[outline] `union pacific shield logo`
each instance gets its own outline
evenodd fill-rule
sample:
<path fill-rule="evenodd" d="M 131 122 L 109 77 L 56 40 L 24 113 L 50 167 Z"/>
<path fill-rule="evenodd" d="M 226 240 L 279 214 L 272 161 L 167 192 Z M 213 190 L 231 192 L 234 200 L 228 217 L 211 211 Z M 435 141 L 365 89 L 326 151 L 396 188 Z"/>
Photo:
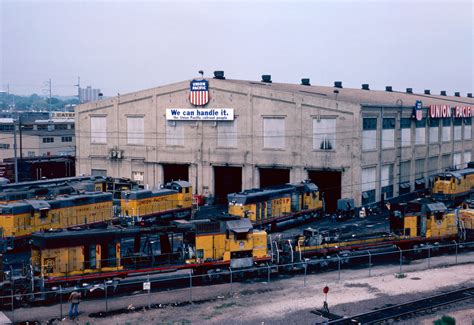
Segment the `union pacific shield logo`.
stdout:
<path fill-rule="evenodd" d="M 190 92 L 189 99 L 191 104 L 198 106 L 202 106 L 206 105 L 209 101 L 208 81 L 206 80 L 192 80 L 190 83 Z"/>
<path fill-rule="evenodd" d="M 421 121 L 423 116 L 422 106 L 422 102 L 417 100 L 415 106 L 413 110 L 412 117 L 416 119 L 417 121 Z"/>

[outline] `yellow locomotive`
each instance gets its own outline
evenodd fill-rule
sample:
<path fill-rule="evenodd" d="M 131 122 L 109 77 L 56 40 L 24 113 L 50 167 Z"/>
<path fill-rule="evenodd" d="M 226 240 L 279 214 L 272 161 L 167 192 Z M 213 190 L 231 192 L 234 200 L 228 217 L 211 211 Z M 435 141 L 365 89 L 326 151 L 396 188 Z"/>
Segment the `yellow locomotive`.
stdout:
<path fill-rule="evenodd" d="M 446 202 L 453 202 L 455 205 L 460 203 L 474 191 L 474 168 L 467 168 L 459 171 L 451 171 L 439 174 L 435 176 L 432 188 L 432 195 L 434 199 Z"/>
<path fill-rule="evenodd" d="M 92 279 L 92 274 L 96 274 L 93 278 L 112 278 L 143 274 L 153 272 L 167 272 L 182 269 L 193 269 L 197 273 L 224 266 L 235 268 L 250 267 L 257 263 L 270 260 L 267 251 L 267 234 L 263 231 L 254 230 L 248 219 L 224 221 L 200 221 L 196 223 L 185 221 L 178 222 L 173 230 L 169 227 L 143 228 L 145 227 L 94 229 L 35 233 L 32 237 L 32 264 L 36 275 L 47 278 L 46 283 Z M 155 247 L 146 256 L 140 246 L 148 242 L 144 237 L 149 239 L 155 236 L 159 237 Z M 136 249 L 130 250 L 130 245 Z"/>
<path fill-rule="evenodd" d="M 120 203 L 122 216 L 145 218 L 145 219 L 156 218 L 164 219 L 169 218 L 181 218 L 190 217 L 192 210 L 192 188 L 189 182 L 185 181 L 173 181 L 165 185 L 162 189 L 156 190 L 135 190 L 122 192 Z"/>
<path fill-rule="evenodd" d="M 112 193 L 92 192 L 78 195 L 71 195 L 59 196 L 47 199 L 26 200 L 5 204 L 0 204 L 0 241 L 7 244 L 11 248 L 15 241 L 30 236 L 33 232 L 42 231 L 49 229 L 57 229 L 101 223 L 110 221 L 113 217 L 112 204 Z"/>
<path fill-rule="evenodd" d="M 233 193 L 228 195 L 228 200 L 229 204 L 228 209 L 228 214 L 244 218 L 249 218 L 253 224 L 258 225 L 270 224 L 274 225 L 278 222 L 285 221 L 302 217 L 309 217 L 320 216 L 323 212 L 323 201 L 322 196 L 317 186 L 313 183 L 309 181 L 304 181 L 299 183 L 283 185 L 269 188 L 248 190 L 238 193 Z"/>

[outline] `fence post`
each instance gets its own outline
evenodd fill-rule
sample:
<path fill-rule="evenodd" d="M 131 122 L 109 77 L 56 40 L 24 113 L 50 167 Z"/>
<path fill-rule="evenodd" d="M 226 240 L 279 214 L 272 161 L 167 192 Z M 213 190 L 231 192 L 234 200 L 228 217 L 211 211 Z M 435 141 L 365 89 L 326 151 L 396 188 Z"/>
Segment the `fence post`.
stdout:
<path fill-rule="evenodd" d="M 304 286 L 306 286 L 307 269 L 307 262 L 305 259 L 304 266 Z"/>
<path fill-rule="evenodd" d="M 371 277 L 371 255 L 370 251 L 366 251 L 368 252 L 369 260 L 368 269 L 369 267 L 369 277 Z"/>
<path fill-rule="evenodd" d="M 108 281 L 104 280 L 105 296 L 106 311 L 105 312 L 107 315 L 108 311 L 108 297 L 107 286 L 107 282 Z"/>
<path fill-rule="evenodd" d="M 12 319 L 12 323 L 15 324 L 14 306 L 14 293 L 13 286 L 14 284 L 13 279 L 13 275 L 12 273 L 12 277 L 11 294 L 11 305 Z"/>
<path fill-rule="evenodd" d="M 151 308 L 150 299 L 151 284 L 149 274 L 147 276 L 147 281 L 149 284 L 149 289 L 146 291 L 148 291 L 147 293 L 148 305 L 148 309 L 150 309 Z"/>
<path fill-rule="evenodd" d="M 402 269 L 403 257 L 403 252 L 401 248 L 399 246 L 398 248 L 400 252 L 399 271 L 400 275 L 402 273 Z"/>
<path fill-rule="evenodd" d="M 190 303 L 192 303 L 192 274 L 193 276 L 192 272 L 189 273 L 189 277 L 190 293 Z"/>
<path fill-rule="evenodd" d="M 267 282 L 270 283 L 271 279 L 271 269 L 269 264 L 267 264 Z"/>
<path fill-rule="evenodd" d="M 455 264 L 459 263 L 458 262 L 458 245 L 456 241 L 457 240 L 454 240 L 455 248 Z"/>
<path fill-rule="evenodd" d="M 430 267 L 430 263 L 431 253 L 431 249 L 429 245 L 428 248 L 428 270 Z"/>
<path fill-rule="evenodd" d="M 230 290 L 229 295 L 232 295 L 232 291 L 233 281 L 232 271 L 231 267 L 229 267 L 230 275 Z"/>
<path fill-rule="evenodd" d="M 63 317 L 62 298 L 62 285 L 60 285 L 59 288 L 60 304 L 60 318 L 62 321 Z"/>
<path fill-rule="evenodd" d="M 339 254 L 336 255 L 338 259 L 338 281 L 342 280 L 341 279 L 341 260 Z"/>

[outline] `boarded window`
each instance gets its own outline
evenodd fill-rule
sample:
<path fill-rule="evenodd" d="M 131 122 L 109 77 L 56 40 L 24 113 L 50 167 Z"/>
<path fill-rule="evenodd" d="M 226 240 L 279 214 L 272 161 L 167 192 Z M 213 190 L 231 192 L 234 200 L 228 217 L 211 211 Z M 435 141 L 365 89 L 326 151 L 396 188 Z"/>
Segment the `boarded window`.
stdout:
<path fill-rule="evenodd" d="M 400 164 L 400 168 L 401 182 L 408 182 L 410 181 L 411 167 L 411 161 L 405 161 L 407 162 L 403 162 Z"/>
<path fill-rule="evenodd" d="M 417 159 L 415 162 L 415 179 L 417 179 L 424 178 L 425 166 L 424 167 L 425 161 L 425 159 Z"/>
<path fill-rule="evenodd" d="M 102 176 L 106 177 L 107 175 L 107 170 L 99 169 L 91 169 L 91 175 L 94 176 Z"/>
<path fill-rule="evenodd" d="M 471 151 L 465 151 L 464 154 L 464 158 L 463 156 L 464 162 L 464 167 L 467 167 L 467 165 L 470 161 L 471 162 L 472 157 L 471 156 Z"/>
<path fill-rule="evenodd" d="M 281 149 L 285 147 L 285 119 L 281 117 L 265 117 L 263 120 L 263 132 L 264 148 L 277 149 Z"/>
<path fill-rule="evenodd" d="M 377 129 L 377 119 L 375 118 L 364 118 L 363 120 L 362 149 L 365 150 L 373 150 L 377 148 L 377 133 L 376 135 Z"/>
<path fill-rule="evenodd" d="M 336 142 L 336 118 L 313 118 L 313 149 L 318 150 L 335 150 Z"/>
<path fill-rule="evenodd" d="M 430 176 L 438 173 L 439 170 L 438 165 L 438 158 L 437 156 L 435 157 L 430 157 L 428 161 L 428 173 Z"/>
<path fill-rule="evenodd" d="M 416 125 L 415 142 L 416 145 L 421 145 L 426 143 L 426 121 L 427 120 L 423 119 L 420 121 L 416 121 Z"/>
<path fill-rule="evenodd" d="M 144 143 L 144 117 L 140 116 L 130 116 L 128 117 L 127 118 L 127 143 L 130 144 L 139 145 L 143 145 Z"/>
<path fill-rule="evenodd" d="M 412 120 L 409 118 L 403 118 L 400 120 L 401 134 L 401 146 L 411 146 L 411 130 Z"/>
<path fill-rule="evenodd" d="M 449 154 L 445 155 L 443 155 L 442 158 L 442 169 L 444 170 L 450 167 L 451 165 L 451 155 Z"/>
<path fill-rule="evenodd" d="M 237 147 L 237 120 L 233 120 L 235 121 L 219 121 L 217 125 L 217 135 L 218 135 L 217 139 L 218 143 L 216 144 L 220 147 Z"/>
<path fill-rule="evenodd" d="M 393 164 L 389 164 L 391 165 L 386 165 L 382 166 L 381 173 L 381 183 L 382 193 L 384 193 L 386 199 L 389 198 L 393 197 Z"/>
<path fill-rule="evenodd" d="M 435 143 L 439 142 L 439 119 L 430 119 L 429 122 L 429 143 Z"/>
<path fill-rule="evenodd" d="M 167 121 L 166 124 L 166 145 L 173 146 L 183 146 L 184 144 L 184 126 L 181 122 L 177 121 Z"/>
<path fill-rule="evenodd" d="M 384 118 L 382 128 L 383 128 L 382 133 L 382 148 L 393 148 L 395 145 L 395 118 Z"/>
<path fill-rule="evenodd" d="M 470 118 L 464 120 L 464 139 L 466 140 L 471 139 L 472 133 L 472 119 Z"/>
<path fill-rule="evenodd" d="M 372 167 L 368 168 L 363 168 L 362 171 L 362 178 L 361 182 L 362 186 L 361 187 L 362 191 L 366 191 L 370 190 L 375 189 L 376 173 L 376 169 L 375 167 Z"/>
<path fill-rule="evenodd" d="M 454 153 L 453 156 L 453 166 L 457 169 L 459 169 L 463 167 L 462 162 L 462 153 Z"/>
<path fill-rule="evenodd" d="M 454 140 L 456 141 L 460 141 L 462 138 L 462 119 L 458 119 L 460 118 L 456 119 L 455 118 L 453 125 L 454 123 Z"/>
<path fill-rule="evenodd" d="M 451 120 L 447 119 L 444 119 L 443 121 L 442 134 L 442 140 L 443 142 L 447 142 L 451 141 Z"/>
<path fill-rule="evenodd" d="M 107 131 L 106 118 L 104 115 L 103 117 L 91 116 L 90 118 L 91 126 L 90 124 L 91 136 L 91 143 L 94 144 L 105 144 L 107 141 Z"/>

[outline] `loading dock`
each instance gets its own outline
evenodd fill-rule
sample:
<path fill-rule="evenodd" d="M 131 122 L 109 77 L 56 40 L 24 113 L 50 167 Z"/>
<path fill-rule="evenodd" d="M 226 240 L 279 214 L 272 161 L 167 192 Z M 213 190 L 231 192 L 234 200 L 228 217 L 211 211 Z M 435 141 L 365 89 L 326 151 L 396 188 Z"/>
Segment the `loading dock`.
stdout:
<path fill-rule="evenodd" d="M 214 173 L 214 188 L 215 204 L 227 204 L 227 194 L 231 193 L 240 192 L 242 191 L 242 167 L 216 166 L 213 167 Z"/>
<path fill-rule="evenodd" d="M 320 192 L 324 193 L 325 205 L 326 212 L 335 212 L 337 208 L 337 200 L 341 198 L 341 179 L 342 173 L 338 171 L 326 171 L 308 170 L 308 178 L 319 187 Z"/>
<path fill-rule="evenodd" d="M 284 184 L 290 183 L 290 168 L 259 168 L 260 188 L 269 187 Z"/>
<path fill-rule="evenodd" d="M 164 183 L 168 183 L 168 182 L 180 180 L 189 181 L 189 165 L 187 164 L 163 164 L 163 175 Z"/>

